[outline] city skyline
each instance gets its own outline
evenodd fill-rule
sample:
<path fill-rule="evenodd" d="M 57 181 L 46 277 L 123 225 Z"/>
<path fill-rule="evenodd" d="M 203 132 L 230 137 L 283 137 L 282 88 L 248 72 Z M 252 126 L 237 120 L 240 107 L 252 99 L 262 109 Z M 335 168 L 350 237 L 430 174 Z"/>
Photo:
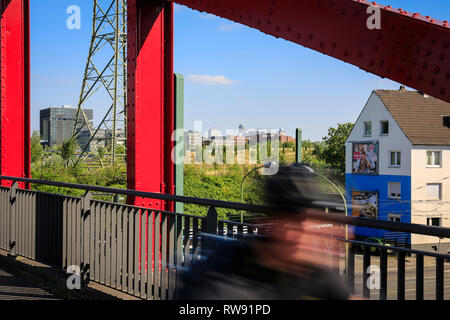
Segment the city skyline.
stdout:
<path fill-rule="evenodd" d="M 202 120 L 206 127 L 217 127 L 223 131 L 244 122 L 249 128 L 285 128 L 288 135 L 294 136 L 295 128 L 302 128 L 304 139 L 319 141 L 326 135 L 328 128 L 344 122 L 354 122 L 371 91 L 377 89 L 398 89 L 400 84 L 365 72 L 355 67 L 285 40 L 277 39 L 231 21 L 195 11 L 175 4 L 174 71 L 185 76 L 185 129 L 193 129 L 194 120 Z M 89 1 L 75 0 L 31 0 L 31 86 L 32 130 L 39 130 L 37 110 L 47 106 L 68 104 L 75 107 L 79 96 L 90 36 L 92 5 Z M 450 3 L 443 1 L 426 1 L 386 0 L 382 3 L 412 11 L 416 11 L 443 20 L 450 9 Z M 66 26 L 67 15 L 66 10 L 71 5 L 78 5 L 81 10 L 81 29 L 69 30 Z M 99 95 L 90 104 L 95 110 L 94 122 L 98 123 L 104 111 L 101 106 L 104 100 Z M 50 5 L 53 10 L 47 10 Z"/>

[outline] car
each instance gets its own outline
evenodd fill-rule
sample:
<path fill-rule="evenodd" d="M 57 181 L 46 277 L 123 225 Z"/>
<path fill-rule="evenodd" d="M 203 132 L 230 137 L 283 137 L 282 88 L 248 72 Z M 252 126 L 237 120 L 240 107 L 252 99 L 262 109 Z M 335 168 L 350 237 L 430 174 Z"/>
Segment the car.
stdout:
<path fill-rule="evenodd" d="M 369 237 L 364 239 L 360 241 L 371 244 L 374 244 L 387 247 L 391 246 L 390 244 L 386 243 L 385 243 L 384 239 L 375 237 Z M 381 251 L 381 248 L 373 246 L 369 246 L 370 250 L 370 254 L 379 255 L 380 255 Z M 356 251 L 363 254 L 365 245 L 360 244 L 356 244 Z M 392 250 L 387 249 L 387 253 L 390 254 L 395 252 Z"/>

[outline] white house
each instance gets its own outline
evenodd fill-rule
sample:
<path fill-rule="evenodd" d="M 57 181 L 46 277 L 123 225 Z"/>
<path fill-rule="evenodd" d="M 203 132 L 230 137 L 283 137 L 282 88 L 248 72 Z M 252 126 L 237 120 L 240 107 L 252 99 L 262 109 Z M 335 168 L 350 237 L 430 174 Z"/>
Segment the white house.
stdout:
<path fill-rule="evenodd" d="M 450 227 L 450 104 L 416 91 L 408 91 L 403 86 L 398 90 L 374 90 L 370 96 L 346 142 L 346 196 L 351 208 L 351 215 L 400 222 Z M 440 241 L 435 237 L 394 233 L 383 230 L 356 228 L 355 233 L 359 236 L 406 239 L 413 247 L 422 246 L 430 246 Z"/>

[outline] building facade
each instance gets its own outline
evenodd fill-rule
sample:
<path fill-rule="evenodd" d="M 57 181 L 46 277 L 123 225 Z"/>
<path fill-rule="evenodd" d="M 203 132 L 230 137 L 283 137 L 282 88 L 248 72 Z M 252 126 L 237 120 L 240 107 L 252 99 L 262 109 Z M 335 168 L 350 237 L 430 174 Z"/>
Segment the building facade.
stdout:
<path fill-rule="evenodd" d="M 446 180 L 450 173 L 450 129 L 444 125 L 444 116 L 450 113 L 450 104 L 415 91 L 408 91 L 403 87 L 398 90 L 379 90 L 373 91 L 357 120 L 346 142 L 346 199 L 349 204 L 349 213 L 354 216 L 408 223 L 435 225 L 450 227 L 450 181 Z M 381 230 L 355 227 L 356 236 L 383 238 L 387 240 L 405 240 L 411 245 L 433 244 L 440 241 L 434 237 L 430 237 L 397 233 Z"/>
<path fill-rule="evenodd" d="M 47 146 L 60 145 L 72 137 L 74 125 L 76 121 L 77 113 L 77 108 L 73 108 L 65 105 L 61 107 L 52 107 L 40 110 L 40 134 L 44 141 L 42 145 Z M 81 131 L 78 138 L 78 142 L 83 149 L 90 140 L 90 134 L 87 128 Z M 89 109 L 84 109 L 89 120 L 93 121 L 93 110 Z"/>

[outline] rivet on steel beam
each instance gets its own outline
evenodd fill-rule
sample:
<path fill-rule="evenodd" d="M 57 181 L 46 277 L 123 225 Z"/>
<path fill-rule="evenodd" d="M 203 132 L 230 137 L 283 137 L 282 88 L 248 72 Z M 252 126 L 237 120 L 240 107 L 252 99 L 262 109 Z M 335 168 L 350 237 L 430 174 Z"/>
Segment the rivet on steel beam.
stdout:
<path fill-rule="evenodd" d="M 361 52 L 359 52 L 358 57 L 361 58 L 363 57 L 363 53 Z"/>
<path fill-rule="evenodd" d="M 439 67 L 435 67 L 434 72 L 436 74 L 440 73 L 440 68 Z"/>
<path fill-rule="evenodd" d="M 436 80 L 434 79 L 432 79 L 430 83 L 432 83 L 430 84 L 434 86 L 436 84 Z"/>
<path fill-rule="evenodd" d="M 441 88 L 440 91 L 440 92 L 443 96 L 446 92 L 446 89 L 445 88 Z"/>
<path fill-rule="evenodd" d="M 439 60 L 442 61 L 445 59 L 445 54 L 441 53 L 439 56 Z"/>
<path fill-rule="evenodd" d="M 413 78 L 412 77 L 409 73 L 406 78 L 407 81 L 409 81 Z"/>
<path fill-rule="evenodd" d="M 431 56 L 432 52 L 431 48 L 430 50 L 429 48 L 427 51 L 427 56 Z"/>
<path fill-rule="evenodd" d="M 332 43 L 332 48 L 335 48 L 333 49 L 337 48 L 337 43 Z"/>
<path fill-rule="evenodd" d="M 423 75 L 421 74 L 418 75 L 418 80 L 421 81 L 423 80 Z"/>
<path fill-rule="evenodd" d="M 428 67 L 427 61 L 426 63 L 425 61 L 422 65 L 422 68 L 425 69 Z"/>

